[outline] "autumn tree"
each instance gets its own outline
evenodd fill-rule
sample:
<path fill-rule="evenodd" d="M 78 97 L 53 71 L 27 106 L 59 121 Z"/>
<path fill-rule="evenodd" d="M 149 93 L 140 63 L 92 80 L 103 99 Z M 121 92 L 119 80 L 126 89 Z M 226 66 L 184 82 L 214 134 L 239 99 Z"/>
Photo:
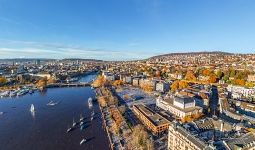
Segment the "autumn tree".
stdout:
<path fill-rule="evenodd" d="M 122 80 L 116 80 L 114 81 L 113 81 L 112 85 L 116 87 L 122 85 L 123 84 Z"/>
<path fill-rule="evenodd" d="M 188 85 L 188 83 L 184 81 L 180 81 L 179 84 L 179 89 L 182 89 L 187 87 Z"/>
<path fill-rule="evenodd" d="M 93 87 L 98 87 L 102 86 L 105 82 L 104 76 L 100 75 L 97 77 L 97 78 L 92 84 Z"/>
<path fill-rule="evenodd" d="M 161 76 L 161 72 L 160 71 L 156 71 L 155 73 L 155 77 L 160 78 Z"/>
<path fill-rule="evenodd" d="M 235 77 L 236 71 L 234 69 L 230 69 L 229 77 L 230 76 L 231 77 Z"/>
<path fill-rule="evenodd" d="M 192 70 L 188 70 L 190 71 L 187 71 L 185 78 L 185 80 L 192 81 L 196 81 L 196 77 L 193 71 Z"/>
<path fill-rule="evenodd" d="M 186 81 L 181 81 L 177 80 L 175 81 L 171 84 L 171 88 L 170 86 L 172 92 L 176 91 L 176 90 L 185 88 L 189 85 L 188 84 Z"/>
<path fill-rule="evenodd" d="M 150 140 L 149 135 L 142 125 L 139 124 L 133 128 L 133 131 L 131 135 L 131 140 L 129 144 L 130 149 L 147 150 L 153 150 L 154 148 L 153 142 Z"/>
<path fill-rule="evenodd" d="M 241 86 L 245 86 L 245 82 L 244 79 L 237 79 L 233 81 L 235 82 L 234 83 Z"/>
<path fill-rule="evenodd" d="M 106 107 L 107 105 L 106 101 L 104 97 L 99 97 L 98 100 L 99 105 L 102 107 Z"/>
<path fill-rule="evenodd" d="M 223 74 L 224 73 L 220 70 L 219 69 L 216 73 L 217 78 L 220 78 L 218 79 L 222 78 Z"/>
<path fill-rule="evenodd" d="M 245 87 L 250 88 L 250 87 L 254 87 L 255 86 L 254 83 L 246 81 L 248 82 L 245 83 Z"/>
<path fill-rule="evenodd" d="M 202 75 L 205 76 L 209 76 L 210 72 L 208 69 L 204 69 L 203 71 L 202 69 Z"/>
<path fill-rule="evenodd" d="M 179 89 L 179 80 L 175 80 L 171 85 L 171 87 L 170 87 L 172 92 L 177 91 L 175 90 Z"/>
<path fill-rule="evenodd" d="M 52 78 L 49 78 L 47 82 L 49 84 L 51 84 L 56 83 L 56 79 Z"/>
<path fill-rule="evenodd" d="M 7 79 L 4 77 L 0 77 L 0 86 L 5 85 L 7 83 Z"/>
<path fill-rule="evenodd" d="M 216 75 L 212 73 L 211 73 L 208 80 L 209 83 L 215 83 L 217 80 Z"/>
<path fill-rule="evenodd" d="M 47 85 L 47 78 L 43 78 L 39 80 L 38 80 L 36 84 L 37 87 L 41 89 L 44 89 Z"/>

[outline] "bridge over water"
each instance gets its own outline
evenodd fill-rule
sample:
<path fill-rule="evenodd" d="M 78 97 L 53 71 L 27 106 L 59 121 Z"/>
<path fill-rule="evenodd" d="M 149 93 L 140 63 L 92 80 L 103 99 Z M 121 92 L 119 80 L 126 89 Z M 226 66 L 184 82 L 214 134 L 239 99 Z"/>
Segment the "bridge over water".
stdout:
<path fill-rule="evenodd" d="M 76 83 L 57 83 L 49 84 L 48 83 L 47 88 L 60 87 L 82 87 L 91 86 L 92 82 L 78 82 Z"/>

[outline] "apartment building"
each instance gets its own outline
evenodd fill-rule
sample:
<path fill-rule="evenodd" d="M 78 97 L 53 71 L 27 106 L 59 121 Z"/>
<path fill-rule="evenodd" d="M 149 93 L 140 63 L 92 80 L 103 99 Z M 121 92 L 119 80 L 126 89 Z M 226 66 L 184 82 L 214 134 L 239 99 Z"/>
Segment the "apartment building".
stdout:
<path fill-rule="evenodd" d="M 172 122 L 169 127 L 168 138 L 168 150 L 216 150 L 216 148 L 212 146 L 207 144 L 203 141 L 194 135 L 176 122 Z"/>
<path fill-rule="evenodd" d="M 168 130 L 168 129 L 170 122 L 165 118 L 152 110 L 146 106 L 141 104 L 137 105 L 135 105 L 134 104 L 133 109 L 136 115 L 143 124 L 156 135 Z"/>

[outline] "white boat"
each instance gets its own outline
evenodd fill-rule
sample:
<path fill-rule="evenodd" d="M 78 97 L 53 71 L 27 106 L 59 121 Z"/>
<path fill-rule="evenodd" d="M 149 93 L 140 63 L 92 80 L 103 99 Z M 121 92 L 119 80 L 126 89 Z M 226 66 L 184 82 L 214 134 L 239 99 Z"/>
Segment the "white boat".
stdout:
<path fill-rule="evenodd" d="M 35 112 L 35 108 L 33 104 L 31 104 L 30 110 L 33 114 Z"/>
<path fill-rule="evenodd" d="M 72 129 L 73 128 L 69 127 L 66 132 L 67 133 L 71 131 Z"/>
<path fill-rule="evenodd" d="M 74 120 L 73 118 L 73 122 L 72 126 L 75 127 L 77 124 Z"/>
<path fill-rule="evenodd" d="M 83 114 L 80 114 L 80 121 L 83 121 L 84 119 L 85 118 L 81 115 Z"/>
<path fill-rule="evenodd" d="M 49 101 L 51 102 L 47 103 L 48 106 L 54 106 L 58 104 L 60 102 Z"/>
<path fill-rule="evenodd" d="M 94 109 L 91 114 L 92 118 L 93 117 L 95 113 L 94 114 Z"/>
<path fill-rule="evenodd" d="M 91 118 L 91 122 L 93 119 L 93 115 Z"/>
<path fill-rule="evenodd" d="M 93 106 L 92 102 L 92 98 L 90 98 L 92 97 L 88 98 L 88 102 L 89 108 L 92 108 Z"/>
<path fill-rule="evenodd" d="M 80 142 L 80 146 L 81 145 L 87 141 L 84 137 Z"/>
<path fill-rule="evenodd" d="M 4 113 L 5 112 L 0 112 L 0 115 L 3 115 Z"/>

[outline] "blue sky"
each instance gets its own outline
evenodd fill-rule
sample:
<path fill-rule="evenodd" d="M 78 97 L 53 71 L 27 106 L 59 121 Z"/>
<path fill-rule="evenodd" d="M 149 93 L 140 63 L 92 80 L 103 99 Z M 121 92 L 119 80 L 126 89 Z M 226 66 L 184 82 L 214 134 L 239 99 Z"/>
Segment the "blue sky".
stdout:
<path fill-rule="evenodd" d="M 28 58 L 32 57 L 47 58 L 91 58 L 109 60 L 128 60 L 146 58 L 155 55 L 174 52 L 205 51 L 222 50 L 222 51 L 240 53 L 255 53 L 255 0 L 0 0 L 0 58 L 18 58 L 23 57 Z"/>

